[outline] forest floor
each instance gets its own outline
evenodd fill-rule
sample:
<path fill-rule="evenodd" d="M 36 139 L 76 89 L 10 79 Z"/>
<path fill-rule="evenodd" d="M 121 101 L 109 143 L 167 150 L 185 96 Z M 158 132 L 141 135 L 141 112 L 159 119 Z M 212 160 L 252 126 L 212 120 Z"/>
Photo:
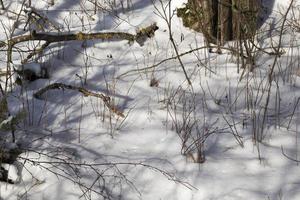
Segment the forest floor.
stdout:
<path fill-rule="evenodd" d="M 21 148 L 22 152 L 14 164 L 2 164 L 15 184 L 0 182 L 0 199 L 59 200 L 87 199 L 200 200 L 229 200 L 252 199 L 277 200 L 282 199 L 295 200 L 300 198 L 300 182 L 298 161 L 300 157 L 299 140 L 300 108 L 299 104 L 300 92 L 300 45 L 299 5 L 297 0 L 284 21 L 284 15 L 288 9 L 290 1 L 269 1 L 265 11 L 267 16 L 255 39 L 255 44 L 258 48 L 253 47 L 251 54 L 256 60 L 253 72 L 238 68 L 238 58 L 230 50 L 236 42 L 228 42 L 220 55 L 207 47 L 202 34 L 184 27 L 181 19 L 176 16 L 176 8 L 180 7 L 187 1 L 158 1 L 142 0 L 118 1 L 115 5 L 99 1 L 100 6 L 94 12 L 94 1 L 58 0 L 52 6 L 46 1 L 32 0 L 32 6 L 48 20 L 27 20 L 25 11 L 16 19 L 17 14 L 23 9 L 21 0 L 9 1 L 3 0 L 7 10 L 0 11 L 0 41 L 6 41 L 14 26 L 14 36 L 26 34 L 32 29 L 53 34 L 73 33 L 124 32 L 133 34 L 155 22 L 159 28 L 152 37 L 142 44 L 115 39 L 111 41 L 98 40 L 68 41 L 51 44 L 40 54 L 29 60 L 29 68 L 40 66 L 47 71 L 48 76 L 29 82 L 23 81 L 21 86 L 14 83 L 17 78 L 15 74 L 7 96 L 9 114 L 14 117 L 25 110 L 26 116 L 16 123 L 15 144 L 11 142 L 11 131 L 1 131 L 1 144 L 7 148 Z M 116 115 L 101 99 L 94 96 L 87 96 L 73 89 L 55 89 L 46 91 L 40 99 L 33 97 L 37 91 L 53 83 L 61 83 L 83 88 L 94 93 L 102 93 L 111 97 L 110 101 L 124 116 Z M 17 68 L 32 49 L 43 44 L 37 41 L 19 43 L 14 50 L 11 66 Z M 4 72 L 7 65 L 7 50 L 0 48 L 0 69 Z M 171 31 L 174 43 L 170 40 L 169 11 L 171 11 Z M 193 85 L 189 85 L 183 71 L 183 66 Z M 5 76 L 1 76 L 1 86 L 5 87 Z M 279 56 L 272 54 L 277 49 L 283 53 Z M 178 59 L 176 51 L 183 55 Z"/>

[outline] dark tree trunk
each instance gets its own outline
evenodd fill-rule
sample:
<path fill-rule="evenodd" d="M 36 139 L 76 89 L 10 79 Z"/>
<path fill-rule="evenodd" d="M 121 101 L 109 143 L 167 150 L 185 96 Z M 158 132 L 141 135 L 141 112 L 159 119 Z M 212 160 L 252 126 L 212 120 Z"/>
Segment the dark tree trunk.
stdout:
<path fill-rule="evenodd" d="M 258 12 L 260 7 L 259 0 L 188 0 L 187 7 L 180 10 L 178 10 L 178 15 L 183 18 L 185 25 L 198 31 L 202 32 L 209 42 L 222 44 L 226 41 L 236 39 L 246 38 L 250 37 L 254 35 L 257 28 L 257 22 Z"/>
<path fill-rule="evenodd" d="M 3 0 L 0 0 L 1 9 L 4 10 L 5 10 L 5 6 L 4 5 Z"/>

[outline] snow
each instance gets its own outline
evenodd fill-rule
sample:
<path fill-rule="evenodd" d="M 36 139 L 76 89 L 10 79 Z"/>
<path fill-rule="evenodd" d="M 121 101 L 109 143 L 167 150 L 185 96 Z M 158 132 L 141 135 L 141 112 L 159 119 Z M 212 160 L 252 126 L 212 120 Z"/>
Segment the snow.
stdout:
<path fill-rule="evenodd" d="M 180 57 L 194 86 L 189 86 L 177 59 L 171 59 L 158 66 L 143 70 L 136 70 L 152 66 L 165 59 L 176 56 L 170 40 L 166 23 L 158 14 L 156 8 L 161 9 L 160 1 L 140 0 L 125 1 L 130 3 L 130 9 L 122 8 L 120 0 L 115 7 L 103 2 L 104 9 L 94 13 L 94 6 L 87 1 L 57 0 L 53 6 L 45 1 L 32 0 L 32 6 L 59 27 L 63 27 L 61 32 L 90 32 L 120 31 L 135 34 L 137 30 L 156 22 L 159 28 L 154 37 L 148 40 L 141 46 L 136 43 L 130 44 L 126 41 L 78 41 L 55 43 L 46 48 L 41 58 L 23 65 L 24 69 L 30 69 L 39 75 L 42 67 L 46 67 L 50 75 L 50 79 L 39 79 L 21 86 L 14 84 L 12 90 L 7 97 L 11 116 L 0 123 L 0 126 L 9 122 L 15 114 L 25 109 L 27 114 L 26 120 L 19 123 L 16 132 L 17 143 L 24 150 L 14 165 L 3 164 L 9 172 L 9 177 L 19 183 L 13 184 L 0 182 L 0 197 L 7 200 L 20 199 L 40 200 L 69 199 L 105 199 L 102 195 L 112 196 L 111 199 L 137 199 L 194 200 L 284 199 L 295 200 L 300 198 L 299 164 L 287 157 L 299 160 L 299 104 L 300 90 L 299 61 L 298 32 L 286 30 L 282 38 L 282 50 L 286 53 L 279 57 L 275 69 L 268 112 L 262 141 L 258 142 L 253 139 L 253 120 L 257 125 L 256 129 L 260 129 L 266 96 L 260 97 L 267 89 L 268 73 L 275 57 L 258 52 L 256 67 L 253 72 L 245 72 L 244 78 L 240 81 L 242 69 L 237 74 L 237 59 L 224 49 L 223 54 L 209 53 L 207 48 Z M 204 141 L 205 163 L 193 163 L 194 151 L 186 156 L 182 155 L 182 138 L 178 137 L 173 120 L 177 121 L 177 126 L 182 125 L 182 118 L 195 122 L 192 134 L 203 134 L 213 132 Z M 124 112 L 125 118 L 118 117 L 107 110 L 102 100 L 94 97 L 85 97 L 75 90 L 52 90 L 47 92 L 44 99 L 33 99 L 33 93 L 55 81 L 82 87 L 92 91 L 109 95 L 120 110 Z M 172 33 L 180 54 L 205 45 L 202 35 L 184 27 L 181 20 L 175 15 L 172 19 Z M 279 27 L 282 22 L 280 13 L 284 13 L 290 1 L 265 1 L 273 10 L 261 29 L 268 29 L 270 23 L 273 28 Z M 273 30 L 260 33 L 258 45 L 268 51 L 272 51 L 271 44 L 276 45 L 280 39 L 278 31 Z M 0 14 L 2 23 L 0 39 L 5 41 L 4 31 L 13 25 L 12 13 Z M 0 131 L 2 135 L 1 144 L 11 145 L 11 132 Z M 0 51 L 0 71 L 6 71 L 6 51 Z M 21 1 L 8 2 L 4 1 L 7 7 L 18 12 L 21 6 Z M 31 42 L 17 45 L 24 50 L 33 49 L 40 44 Z M 22 35 L 26 17 L 22 19 L 14 35 Z M 28 54 L 13 53 L 14 64 L 18 63 Z M 172 1 L 171 10 L 182 6 L 185 0 Z M 256 101 L 249 110 L 247 106 L 247 96 Z M 158 87 L 149 87 L 152 78 L 158 79 Z M 0 76 L 1 86 L 5 88 L 5 76 Z M 242 144 L 237 141 L 233 134 L 239 134 Z M 190 118 L 183 118 L 187 112 L 191 112 Z M 194 138 L 190 138 L 186 144 L 191 144 Z M 51 25 L 48 31 L 56 32 Z"/>
<path fill-rule="evenodd" d="M 33 72 L 35 72 L 33 73 L 40 76 L 41 74 L 41 66 L 40 64 L 35 62 L 30 62 L 32 63 L 28 63 L 21 65 L 23 66 L 17 67 L 20 69 L 25 70 L 29 70 Z"/>

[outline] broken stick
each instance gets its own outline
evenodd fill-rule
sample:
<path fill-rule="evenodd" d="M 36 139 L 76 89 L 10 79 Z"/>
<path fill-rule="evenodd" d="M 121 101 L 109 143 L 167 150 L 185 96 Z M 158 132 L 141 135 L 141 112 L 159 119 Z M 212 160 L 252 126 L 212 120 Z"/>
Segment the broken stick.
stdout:
<path fill-rule="evenodd" d="M 53 83 L 39 90 L 35 93 L 34 92 L 34 97 L 38 99 L 43 99 L 42 96 L 44 93 L 50 90 L 57 89 L 66 89 L 75 90 L 83 94 L 85 97 L 90 96 L 91 96 L 102 99 L 102 100 L 107 108 L 112 112 L 121 117 L 125 117 L 123 113 L 114 105 L 111 103 L 111 99 L 110 97 L 100 93 L 96 93 L 88 90 L 82 87 L 80 87 L 69 85 L 62 83 Z"/>

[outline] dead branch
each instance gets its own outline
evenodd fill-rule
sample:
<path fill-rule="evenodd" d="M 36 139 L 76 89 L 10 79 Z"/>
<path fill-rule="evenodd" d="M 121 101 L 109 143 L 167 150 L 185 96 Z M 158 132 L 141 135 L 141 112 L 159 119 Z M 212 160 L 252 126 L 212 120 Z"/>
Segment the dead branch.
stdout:
<path fill-rule="evenodd" d="M 28 41 L 45 41 L 46 43 L 40 49 L 35 52 L 31 53 L 23 62 L 27 62 L 29 58 L 42 51 L 48 46 L 52 43 L 56 42 L 69 41 L 79 41 L 94 40 L 98 39 L 107 41 L 112 40 L 128 40 L 131 44 L 135 41 L 141 46 L 143 46 L 144 42 L 149 38 L 153 37 L 156 30 L 158 30 L 158 26 L 154 23 L 147 27 L 140 29 L 135 35 L 133 34 L 122 32 L 115 32 L 81 33 L 83 32 L 75 33 L 38 33 L 34 31 L 29 34 L 13 37 L 6 41 L 0 41 L 0 48 L 7 47 L 7 71 L 5 87 L 5 92 L 8 88 L 8 84 L 9 76 L 13 70 L 10 65 L 12 62 L 12 55 L 13 49 L 16 44 Z"/>
<path fill-rule="evenodd" d="M 38 99 L 43 99 L 42 96 L 45 93 L 50 90 L 57 89 L 64 89 L 75 90 L 81 93 L 86 97 L 90 96 L 102 99 L 102 100 L 107 108 L 112 112 L 121 117 L 125 117 L 123 113 L 111 103 L 111 99 L 110 97 L 100 93 L 96 93 L 88 90 L 82 87 L 79 87 L 65 84 L 61 83 L 53 83 L 39 90 L 35 93 L 34 92 L 34 97 Z"/>
<path fill-rule="evenodd" d="M 109 32 L 87 33 L 81 33 L 83 32 L 75 33 L 38 33 L 35 31 L 31 32 L 30 34 L 18 36 L 12 38 L 6 42 L 0 42 L 0 47 L 4 47 L 7 46 L 12 48 L 16 44 L 28 41 L 45 41 L 48 43 L 60 42 L 65 41 L 71 41 L 78 40 L 76 41 L 95 40 L 103 40 L 107 41 L 112 40 L 128 40 L 130 43 L 135 41 L 142 46 L 146 39 L 153 37 L 155 32 L 158 28 L 156 24 L 153 24 L 145 28 L 140 29 L 135 35 L 133 34 L 122 32 Z"/>

